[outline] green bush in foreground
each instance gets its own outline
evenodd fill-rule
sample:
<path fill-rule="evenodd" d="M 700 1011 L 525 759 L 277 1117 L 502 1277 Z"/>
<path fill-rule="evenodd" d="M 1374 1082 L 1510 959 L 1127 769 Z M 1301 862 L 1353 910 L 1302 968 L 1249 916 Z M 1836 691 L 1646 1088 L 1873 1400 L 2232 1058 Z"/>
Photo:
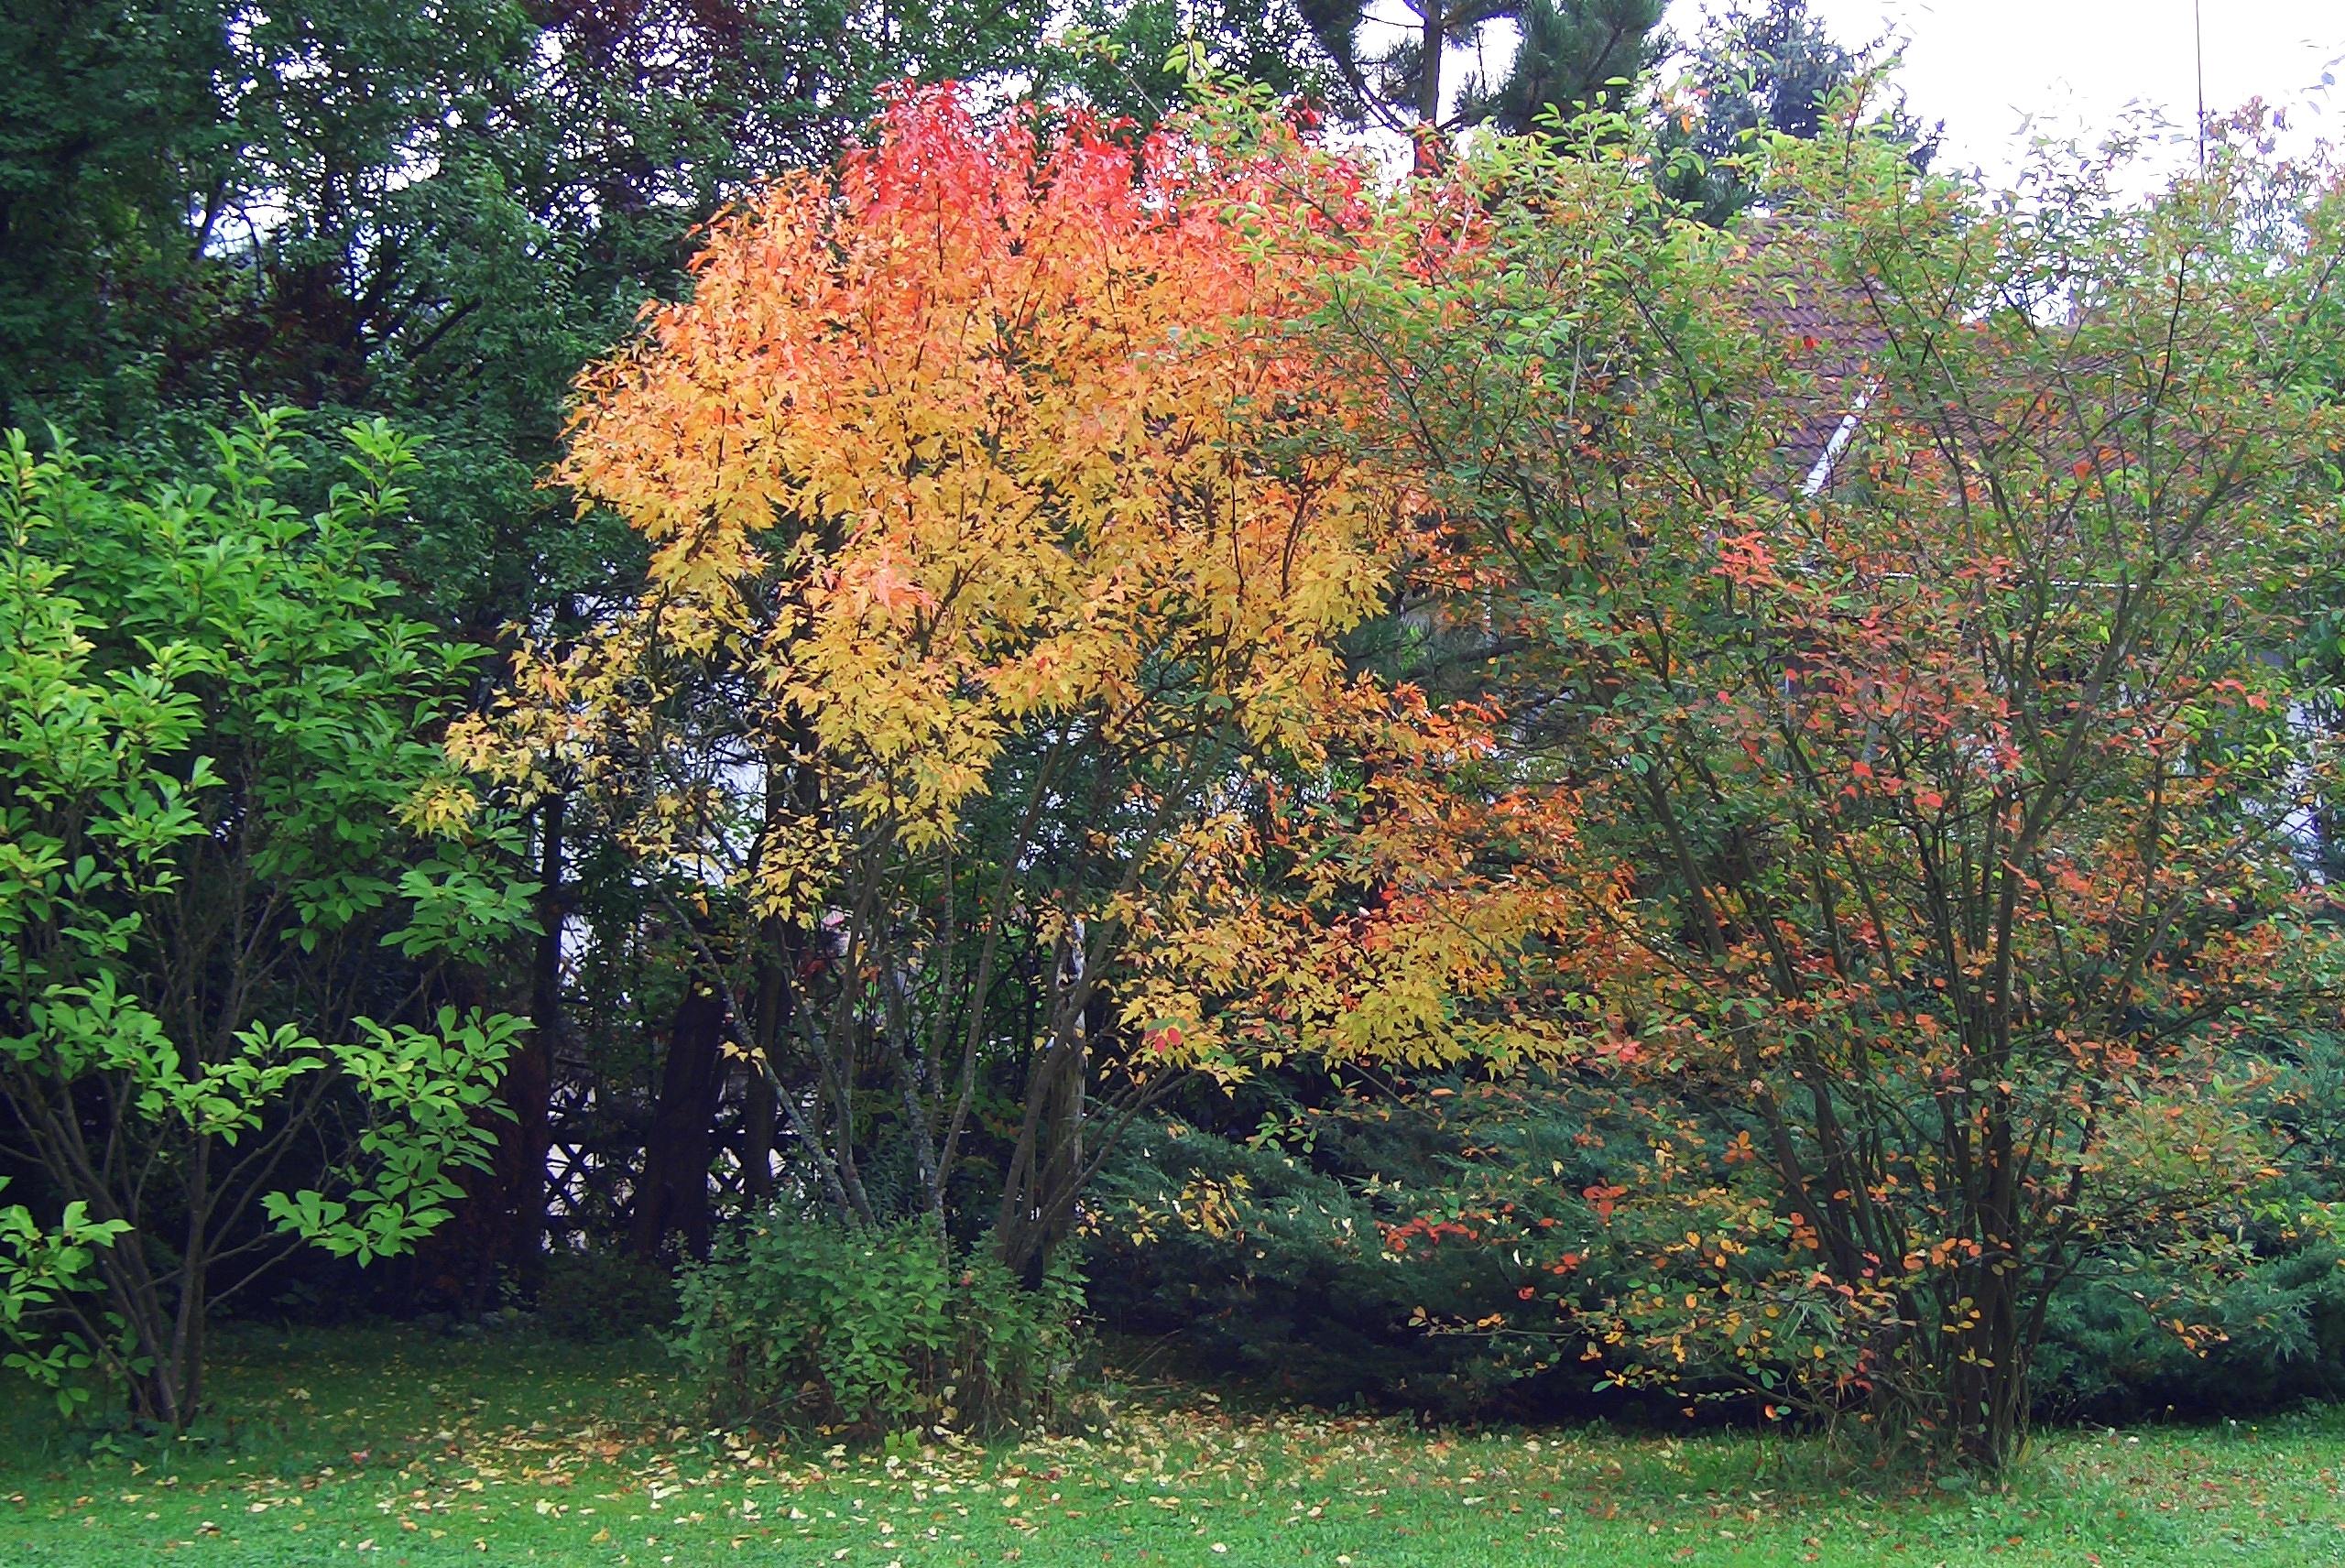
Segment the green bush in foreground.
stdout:
<path fill-rule="evenodd" d="M 1080 1281 L 1062 1266 L 1036 1290 L 1024 1290 L 987 1248 L 951 1248 L 923 1224 L 863 1228 L 773 1214 L 719 1238 L 708 1261 L 688 1267 L 679 1279 L 680 1320 L 671 1345 L 685 1367 L 690 1388 L 717 1421 L 878 1435 L 927 1426 L 989 1432 L 1048 1421 L 1062 1402 L 1075 1361 Z"/>

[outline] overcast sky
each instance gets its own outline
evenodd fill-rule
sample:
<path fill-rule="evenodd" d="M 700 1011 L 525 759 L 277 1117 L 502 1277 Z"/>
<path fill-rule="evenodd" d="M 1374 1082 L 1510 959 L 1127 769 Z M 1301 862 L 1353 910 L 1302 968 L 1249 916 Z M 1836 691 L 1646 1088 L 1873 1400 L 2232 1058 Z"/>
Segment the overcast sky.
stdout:
<path fill-rule="evenodd" d="M 2132 103 L 2164 108 L 2182 134 L 2192 125 L 2197 93 L 2192 0 L 1810 0 L 1810 8 L 1838 40 L 1854 45 L 1892 30 L 1907 39 L 1902 80 L 1910 101 L 1925 121 L 1946 121 L 1946 158 L 1995 174 L 2010 169 L 2032 114 L 2042 129 L 2098 132 L 2111 126 Z M 2345 75 L 2345 0 L 2204 0 L 2205 91 L 2209 110 L 2220 114 L 2256 95 L 2287 109 L 2299 135 L 2335 137 L 2344 133 L 2345 96 L 2320 83 L 2324 72 Z M 1699 0 L 1672 0 L 1669 24 L 1681 34 L 1694 31 L 1704 7 Z"/>
<path fill-rule="evenodd" d="M 2200 51 L 2194 41 L 2193 0 L 1808 0 L 1834 39 L 1854 48 L 1887 35 L 1903 42 L 1901 85 L 1924 123 L 1945 122 L 1940 168 L 1980 168 L 1994 181 L 2017 169 L 2032 135 L 2051 135 L 2095 143 L 2135 109 L 2160 110 L 2171 125 L 2167 169 L 2191 158 Z M 2222 114 L 2256 97 L 2285 112 L 2296 144 L 2319 137 L 2345 143 L 2345 93 L 2322 77 L 2345 82 L 2345 0 L 2204 0 L 2204 95 L 2210 114 Z M 1513 47 L 1512 24 L 1496 23 L 1482 29 L 1478 66 L 1486 74 L 1501 75 Z M 1706 9 L 1718 9 L 1724 0 L 1669 0 L 1665 25 L 1681 38 L 1697 33 Z M 1408 166 L 1407 145 L 1396 136 L 1362 138 L 1396 174 Z M 1369 14 L 1388 27 L 1412 26 L 1400 0 L 1375 0 Z M 1446 71 L 1451 98 L 1474 58 L 1461 49 Z M 2154 184 L 2156 169 L 2141 166 L 2142 184 Z"/>

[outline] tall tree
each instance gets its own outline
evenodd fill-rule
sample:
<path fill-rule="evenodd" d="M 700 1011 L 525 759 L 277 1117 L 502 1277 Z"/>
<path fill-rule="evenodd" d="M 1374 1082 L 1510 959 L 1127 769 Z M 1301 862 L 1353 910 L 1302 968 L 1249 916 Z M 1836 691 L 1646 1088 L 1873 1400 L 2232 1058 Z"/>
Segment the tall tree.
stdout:
<path fill-rule="evenodd" d="M 1240 0 L 1080 0 L 1074 12 L 1076 26 L 1064 33 L 1037 88 L 1148 129 L 1193 102 L 1198 79 L 1192 67 L 1208 63 L 1216 72 L 1259 85 L 1282 97 L 1298 97 L 1324 106 L 1343 121 L 1357 121 L 1368 113 L 1347 73 L 1328 54 L 1314 29 L 1314 5 L 1282 0 L 1267 5 Z"/>
<path fill-rule="evenodd" d="M 234 0 L 119 0 L 39 9 L 8 37 L 10 114 L 0 138 L 0 264 L 12 286 L 0 328 L 0 396 L 18 423 L 57 417 L 93 436 L 104 421 L 128 434 L 168 409 L 232 408 L 237 395 L 389 413 L 442 441 L 422 511 L 451 529 L 446 538 L 420 531 L 415 584 L 435 612 L 494 624 L 530 596 L 522 580 L 544 563 L 567 582 L 587 562 L 557 535 L 518 548 L 488 532 L 503 516 L 545 520 L 553 511 L 533 485 L 555 449 L 562 395 L 578 363 L 625 334 L 642 299 L 681 288 L 688 231 L 760 177 L 833 158 L 877 107 L 880 84 L 908 76 L 981 78 L 1034 65 L 1042 46 L 1040 5 L 682 4 L 615 6 L 510 0 L 334 0 L 280 9 Z"/>
<path fill-rule="evenodd" d="M 1436 135 L 1490 122 L 1511 130 L 1527 130 L 1551 114 L 1567 116 L 1607 99 L 1613 81 L 1635 81 L 1652 60 L 1652 39 L 1665 6 L 1657 0 L 1406 0 L 1410 23 L 1397 27 L 1360 0 L 1323 0 L 1303 11 L 1307 23 L 1369 117 L 1390 128 L 1414 134 L 1428 126 Z M 1509 49 L 1510 63 L 1502 72 L 1451 74 L 1456 61 L 1493 46 Z"/>
<path fill-rule="evenodd" d="M 229 65 L 229 46 L 211 0 L 35 0 L 15 10 L 0 42 L 0 424 L 27 424 L 43 414 L 73 421 L 56 396 L 68 384 L 100 391 L 89 376 L 133 374 L 167 354 L 183 329 L 181 318 L 208 308 L 198 286 L 201 225 L 191 228 L 190 210 L 202 200 L 194 169 L 209 166 L 224 138 L 214 81 Z"/>
<path fill-rule="evenodd" d="M 1658 56 L 1655 34 L 1665 8 L 1664 0 L 1524 0 L 1511 12 L 1520 37 L 1515 55 L 1504 76 L 1468 79 L 1464 85 L 1458 116 L 1466 124 L 1486 124 L 1519 135 L 1618 100 L 1621 83 L 1634 84 Z"/>
<path fill-rule="evenodd" d="M 451 743 L 527 793 L 568 770 L 693 942 L 735 1051 L 774 1085 L 796 1191 L 865 1225 L 909 1212 L 946 1228 L 983 1228 L 1011 1269 L 1037 1278 L 1120 1127 L 1193 1073 L 1236 1076 L 1284 1051 L 1474 1058 L 1537 1043 L 1459 996 L 1503 978 L 1489 953 L 1521 942 L 1543 908 L 1511 897 L 1437 905 L 1412 942 L 1412 897 L 1314 921 L 1260 891 L 1278 866 L 1299 885 L 1341 884 L 1342 857 L 1296 855 L 1290 801 L 1350 803 L 1344 758 L 1471 749 L 1463 725 L 1347 669 L 1342 639 L 1374 612 L 1423 539 L 1400 483 L 1296 442 L 1332 392 L 1283 329 L 1309 301 L 1330 234 L 1365 209 L 1358 170 L 1312 158 L 1277 125 L 1262 144 L 1114 143 L 1081 122 L 1048 141 L 1022 115 L 987 134 L 951 94 L 909 93 L 835 180 L 793 179 L 714 231 L 692 302 L 658 313 L 643 341 L 591 373 L 565 474 L 645 534 L 654 549 L 644 591 L 581 645 L 525 659 L 512 701 Z M 1366 960 L 1348 976 L 1310 964 L 1334 948 Z M 1436 819 L 1386 806 L 1380 814 L 1433 833 Z"/>

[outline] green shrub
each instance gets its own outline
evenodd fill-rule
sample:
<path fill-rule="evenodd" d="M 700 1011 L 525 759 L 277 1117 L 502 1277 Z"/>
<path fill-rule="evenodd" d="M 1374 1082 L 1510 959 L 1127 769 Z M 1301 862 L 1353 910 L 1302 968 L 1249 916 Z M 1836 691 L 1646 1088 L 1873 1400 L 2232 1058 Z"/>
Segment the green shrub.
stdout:
<path fill-rule="evenodd" d="M 300 1242 L 359 1265 L 407 1255 L 444 1223 L 496 1143 L 497 1087 L 526 1021 L 449 1006 L 535 918 L 518 820 L 484 810 L 440 742 L 448 721 L 467 705 L 485 648 L 451 642 L 395 613 L 380 532 L 401 517 L 419 462 L 410 443 L 378 420 L 346 427 L 338 479 L 313 513 L 291 505 L 293 415 L 277 410 L 213 434 L 211 463 L 158 472 L 110 471 L 69 447 L 38 455 L 20 431 L 0 436 L 0 1364 L 32 1377 L 70 1413 L 102 1388 L 126 1394 L 137 1418 L 182 1432 L 202 1410 L 203 1323 Z"/>
<path fill-rule="evenodd" d="M 926 1426 L 991 1432 L 1047 1422 L 1062 1407 L 1076 1360 L 1080 1281 L 1070 1269 L 1059 1268 L 1036 1290 L 1023 1290 L 987 1249 L 954 1250 L 916 1222 L 873 1230 L 774 1213 L 719 1237 L 707 1262 L 688 1267 L 678 1279 L 679 1320 L 671 1345 L 683 1364 L 692 1391 L 718 1422 L 843 1432 L 867 1437 Z"/>
<path fill-rule="evenodd" d="M 2035 1369 L 2039 1403 L 2047 1414 L 2121 1422 L 2169 1413 L 2194 1420 L 2250 1416 L 2345 1395 L 2345 1272 L 2336 1247 L 2324 1244 L 2256 1260 L 2238 1278 L 2222 1280 L 2209 1293 L 2206 1282 L 2135 1279 L 2098 1279 L 2073 1286 L 2054 1299 Z M 2179 1334 L 2167 1298 L 2185 1293 L 2211 1294 L 2186 1309 L 2197 1332 Z"/>
<path fill-rule="evenodd" d="M 1600 1116 L 1569 1081 L 1530 1082 L 1492 1092 L 1453 1079 L 1446 1096 L 1332 1105 L 1312 1113 L 1307 1139 L 1250 1140 L 1174 1120 L 1134 1127 L 1090 1194 L 1091 1306 L 1107 1326 L 1170 1336 L 1196 1362 L 1264 1382 L 1282 1396 L 1327 1405 L 1356 1401 L 1415 1410 L 1444 1420 L 1654 1416 L 1672 1419 L 1683 1401 L 1598 1386 L 1609 1365 L 1585 1359 L 1588 1319 L 1660 1276 L 1639 1267 L 1689 1234 L 1719 1232 L 1720 1166 L 1690 1137 L 1674 1145 L 1690 1177 L 1684 1189 L 1652 1195 L 1627 1162 L 1649 1141 L 1623 1115 Z M 2196 1420 L 2250 1416 L 2345 1394 L 2345 1248 L 2337 1237 L 2335 1141 L 2298 1130 L 2286 1202 L 2267 1197 L 2238 1229 L 2175 1251 L 2105 1244 L 2053 1299 L 2034 1370 L 2034 1410 L 2041 1418 L 2127 1421 L 2170 1413 Z M 1725 1365 L 1685 1388 L 1719 1397 L 1704 1410 L 1720 1420 L 1753 1415 L 1762 1399 Z M 2284 1079 L 2274 1098 L 2303 1120 L 2336 1102 L 2325 1086 Z M 1760 1244 L 1735 1258 L 1737 1279 L 1780 1270 L 1783 1255 Z M 1727 1279 L 1704 1256 L 1678 1252 L 1685 1290 Z M 1585 1194 L 1609 1185 L 1620 1198 L 1608 1214 Z M 1578 1258 L 1566 1275 L 1549 1270 L 1560 1257 Z"/>
<path fill-rule="evenodd" d="M 2263 1077 L 2246 1105 L 2272 1138 L 2278 1179 L 2225 1235 L 2212 1235 L 2181 1256 L 2103 1256 L 2053 1300 L 2035 1369 L 2039 1406 L 2046 1414 L 2117 1422 L 2170 1413 L 2194 1420 L 2252 1416 L 2306 1402 L 2345 1399 L 2345 1036 L 2326 1029 L 2300 1029 L 2258 1041 Z"/>

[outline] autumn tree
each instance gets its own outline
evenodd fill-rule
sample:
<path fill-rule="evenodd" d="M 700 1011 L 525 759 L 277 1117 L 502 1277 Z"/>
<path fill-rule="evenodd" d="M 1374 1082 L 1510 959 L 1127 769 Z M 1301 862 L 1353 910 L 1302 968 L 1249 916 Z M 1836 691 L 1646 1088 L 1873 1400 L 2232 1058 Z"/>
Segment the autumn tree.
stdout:
<path fill-rule="evenodd" d="M 1916 177 L 1895 139 L 1850 133 L 1851 114 L 1825 140 L 1770 142 L 1772 221 L 1719 234 L 1657 202 L 1613 124 L 1592 127 L 1582 156 L 1495 146 L 1465 175 L 1490 216 L 1486 246 L 1451 247 L 1424 273 L 1360 267 L 1337 283 L 1329 334 L 1360 385 L 1376 384 L 1390 461 L 1445 476 L 1434 496 L 1510 577 L 1449 617 L 1489 690 L 1510 696 L 1514 766 L 1573 786 L 1584 846 L 1630 880 L 1587 990 L 1609 1020 L 1611 1086 L 1646 1100 L 1634 1171 L 1535 1243 L 1577 1258 L 1634 1232 L 1634 1252 L 1600 1292 L 1567 1281 L 1537 1293 L 1607 1377 L 1696 1392 L 1741 1388 L 1998 1467 L 2018 1452 L 2047 1303 L 2080 1273 L 2161 1256 L 2215 1271 L 2263 1162 L 2236 1093 L 2309 1010 L 2333 1008 L 2335 966 L 2304 848 L 2308 811 L 2329 788 L 2328 746 L 2304 723 L 2297 608 L 2335 549 L 2337 410 L 2313 371 L 2336 327 L 2340 206 L 2329 175 L 2226 146 L 2206 171 L 2139 203 L 2118 198 L 2108 163 L 2038 169 L 2040 201 L 2009 204 L 1954 180 Z"/>
<path fill-rule="evenodd" d="M 789 178 L 713 229 L 690 303 L 656 311 L 641 342 L 588 373 L 562 477 L 643 532 L 652 559 L 644 592 L 574 650 L 533 653 L 498 713 L 456 737 L 457 754 L 529 792 L 575 781 L 659 893 L 729 1046 L 774 1089 L 791 1192 L 858 1225 L 923 1214 L 942 1227 L 978 1203 L 1003 1260 L 1031 1277 L 1066 1228 L 1076 1197 L 1119 1127 L 1189 1073 L 1242 1074 L 1271 1025 L 1242 1003 L 1265 954 L 1306 958 L 1266 913 L 1262 879 L 1284 869 L 1295 909 L 1322 903 L 1341 862 L 1292 844 L 1292 821 L 1358 800 L 1345 759 L 1472 748 L 1472 726 L 1347 668 L 1343 639 L 1382 607 L 1399 574 L 1438 554 L 1394 478 L 1300 438 L 1342 410 L 1290 326 L 1315 300 L 1329 244 L 1367 213 L 1357 171 L 1268 121 L 1211 144 L 1171 131 L 1129 146 L 1079 122 L 1046 136 L 1023 114 L 985 129 L 949 91 L 903 95 L 835 178 Z M 1487 990 L 1503 967 L 1465 960 L 1377 981 L 1305 985 L 1281 1019 L 1290 1048 L 1475 1054 L 1495 1049 L 1488 1030 L 1419 1027 L 1452 1010 L 1442 987 Z M 1481 936 L 1499 951 L 1535 923 L 1500 899 Z M 1325 937 L 1357 942 L 1358 909 Z"/>

